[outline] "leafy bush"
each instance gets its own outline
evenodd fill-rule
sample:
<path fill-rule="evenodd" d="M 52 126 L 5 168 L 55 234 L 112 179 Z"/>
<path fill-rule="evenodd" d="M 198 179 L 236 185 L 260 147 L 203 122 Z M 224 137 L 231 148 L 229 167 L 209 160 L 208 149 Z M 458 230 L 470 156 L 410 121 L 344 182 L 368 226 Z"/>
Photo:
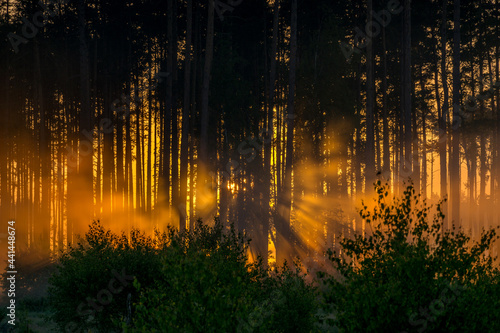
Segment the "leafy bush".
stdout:
<path fill-rule="evenodd" d="M 112 321 L 127 315 L 126 306 L 128 294 L 135 295 L 135 290 L 132 285 L 134 276 L 145 285 L 152 284 L 157 273 L 162 266 L 158 256 L 159 251 L 165 246 L 168 235 L 157 233 L 155 239 L 147 237 L 136 229 L 131 230 L 130 241 L 125 234 L 119 236 L 106 229 L 97 221 L 92 224 L 84 239 L 80 240 L 76 246 L 72 246 L 60 257 L 57 271 L 49 280 L 49 300 L 54 310 L 53 320 L 66 332 L 85 331 L 90 328 L 96 328 L 102 331 L 110 332 L 115 326 Z"/>
<path fill-rule="evenodd" d="M 269 306 L 262 309 L 262 316 L 272 316 L 268 326 L 261 332 L 307 332 L 316 331 L 315 326 L 317 320 L 316 314 L 319 309 L 318 296 L 316 288 L 306 283 L 300 262 L 295 262 L 295 270 L 292 270 L 285 264 L 282 269 L 275 272 L 274 278 L 270 278 L 267 295 L 272 295 L 265 300 L 269 303 Z"/>
<path fill-rule="evenodd" d="M 132 327 L 123 324 L 124 329 L 129 332 L 309 332 L 313 329 L 313 315 L 316 307 L 314 289 L 305 283 L 298 270 L 293 272 L 286 268 L 271 275 L 260 260 L 249 264 L 247 255 L 248 243 L 243 235 L 236 233 L 233 227 L 226 231 L 217 219 L 214 227 L 209 227 L 199 222 L 192 231 L 176 234 L 169 246 L 162 254 L 162 268 L 155 285 L 148 288 L 137 281 L 135 285 L 141 293 L 139 300 L 136 304 Z"/>
<path fill-rule="evenodd" d="M 335 275 L 320 273 L 320 289 L 309 284 L 299 264 L 293 270 L 285 266 L 269 270 L 260 260 L 250 263 L 247 255 L 249 241 L 232 227 L 226 228 L 216 219 L 212 227 L 198 221 L 193 229 L 181 232 L 170 227 L 166 233 L 148 237 L 134 229 L 128 237 L 115 235 L 94 221 L 84 239 L 61 256 L 57 271 L 50 279 L 49 299 L 54 309 L 53 319 L 66 332 L 83 332 L 90 328 L 105 332 L 123 330 L 129 332 L 422 332 L 500 332 L 500 274 L 488 252 L 497 237 L 494 229 L 483 232 L 479 240 L 473 240 L 459 229 L 442 230 L 444 217 L 439 203 L 432 217 L 432 208 L 408 185 L 401 198 L 389 198 L 388 187 L 378 182 L 375 187 L 376 192 L 375 207 L 369 210 L 365 204 L 359 214 L 367 223 L 366 234 L 342 239 L 340 254 L 328 250 L 329 258 L 336 270 Z"/>
<path fill-rule="evenodd" d="M 307 332 L 313 331 L 317 305 L 315 289 L 306 283 L 300 269 L 292 271 L 286 267 L 272 271 L 264 266 L 261 260 L 250 263 L 247 256 L 249 243 L 244 235 L 236 233 L 234 227 L 224 228 L 217 219 L 212 227 L 198 221 L 192 230 L 180 232 L 172 228 L 162 234 L 156 233 L 156 238 L 146 237 L 134 228 L 129 239 L 123 234 L 119 236 L 103 228 L 98 221 L 92 224 L 84 239 L 61 256 L 55 274 L 50 278 L 49 299 L 54 311 L 52 319 L 66 332 L 84 332 L 90 329 L 106 332 L 122 330 L 136 332 Z"/>
<path fill-rule="evenodd" d="M 353 239 L 345 238 L 341 241 L 342 255 L 329 251 L 329 257 L 341 275 L 340 279 L 323 273 L 326 290 L 324 296 L 327 305 L 334 304 L 336 314 L 335 324 L 342 332 L 476 332 L 498 332 L 500 328 L 499 293 L 499 272 L 493 265 L 493 258 L 486 253 L 497 237 L 494 228 L 483 232 L 479 241 L 474 241 L 461 230 L 442 230 L 444 216 L 439 203 L 432 222 L 428 221 L 431 208 L 416 194 L 412 184 L 407 187 L 402 197 L 388 200 L 388 185 L 375 184 L 376 195 L 376 207 L 370 210 L 364 205 L 359 214 L 367 223 L 367 235 L 355 235 Z M 484 316 L 483 321 L 477 316 Z"/>

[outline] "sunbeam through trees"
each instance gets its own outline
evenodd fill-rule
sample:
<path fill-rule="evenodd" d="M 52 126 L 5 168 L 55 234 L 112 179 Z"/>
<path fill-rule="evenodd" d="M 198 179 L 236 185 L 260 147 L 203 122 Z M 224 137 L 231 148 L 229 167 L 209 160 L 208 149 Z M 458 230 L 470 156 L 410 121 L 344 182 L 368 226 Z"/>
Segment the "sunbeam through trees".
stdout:
<path fill-rule="evenodd" d="M 26 267 L 42 262 L 51 267 L 76 246 L 96 220 L 106 229 L 130 240 L 137 229 L 154 239 L 155 233 L 175 230 L 184 236 L 195 230 L 200 220 L 212 228 L 214 219 L 222 230 L 242 233 L 250 242 L 241 249 L 245 258 L 267 272 L 288 264 L 281 278 L 315 283 L 305 270 L 332 265 L 325 251 L 339 251 L 347 239 L 370 236 L 372 226 L 358 210 L 378 196 L 372 184 L 384 184 L 391 197 L 404 195 L 408 185 L 429 204 L 440 204 L 442 233 L 457 231 L 480 243 L 486 229 L 500 227 L 498 208 L 500 201 L 500 56 L 499 45 L 500 6 L 497 0 L 334 0 L 165 0 L 41 0 L 1 0 L 0 5 L 0 143 L 0 259 L 7 262 L 14 239 L 17 259 Z M 488 255 L 499 255 L 499 243 L 491 242 Z M 245 319 L 245 331 L 259 331 Z M 15 222 L 15 234 L 9 234 L 8 221 Z M 246 267 L 240 256 L 233 267 Z M 267 305 L 260 291 L 252 294 Z M 306 311 L 328 311 L 318 305 Z M 264 327 L 280 327 L 274 321 Z M 116 296 L 125 303 L 127 294 Z"/>

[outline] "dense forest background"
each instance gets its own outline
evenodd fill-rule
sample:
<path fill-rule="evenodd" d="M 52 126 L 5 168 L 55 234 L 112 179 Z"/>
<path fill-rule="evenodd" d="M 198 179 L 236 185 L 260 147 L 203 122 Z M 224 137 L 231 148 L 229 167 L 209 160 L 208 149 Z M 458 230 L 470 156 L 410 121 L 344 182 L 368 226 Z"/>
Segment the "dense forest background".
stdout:
<path fill-rule="evenodd" d="M 206 0 L 40 1 L 6 0 L 0 1 L 0 33 L 3 37 L 0 52 L 0 215 L 3 221 L 16 219 L 18 248 L 35 250 L 46 258 L 76 241 L 75 234 L 83 234 L 93 219 L 100 219 L 104 226 L 127 231 L 134 225 L 149 232 L 170 224 L 182 229 L 191 228 L 198 217 L 209 220 L 216 214 L 224 224 L 233 223 L 252 238 L 252 255 L 261 254 L 267 262 L 269 252 L 280 262 L 295 255 L 310 256 L 336 244 L 339 235 L 365 231 L 365 224 L 355 211 L 362 198 L 370 197 L 374 180 L 386 180 L 397 194 L 410 178 L 418 191 L 432 202 L 447 196 L 445 228 L 459 226 L 477 236 L 483 227 L 500 225 L 499 158 L 500 83 L 499 40 L 500 7 L 497 0 L 400 0 L 307 1 L 289 0 Z"/>

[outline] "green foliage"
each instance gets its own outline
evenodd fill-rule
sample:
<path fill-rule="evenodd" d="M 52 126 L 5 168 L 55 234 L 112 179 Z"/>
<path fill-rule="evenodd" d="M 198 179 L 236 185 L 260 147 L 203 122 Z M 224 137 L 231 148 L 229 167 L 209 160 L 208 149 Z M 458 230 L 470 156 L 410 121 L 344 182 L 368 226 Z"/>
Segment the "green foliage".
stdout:
<path fill-rule="evenodd" d="M 165 245 L 169 235 L 156 233 L 156 238 L 147 237 L 136 229 L 132 229 L 129 240 L 125 234 L 119 236 L 104 228 L 99 222 L 94 222 L 83 239 L 78 242 L 76 246 L 70 246 L 67 252 L 63 253 L 59 259 L 58 270 L 49 280 L 49 299 L 54 311 L 53 320 L 63 329 L 69 331 L 77 331 L 77 327 L 82 329 L 97 328 L 104 331 L 110 331 L 113 326 L 112 319 L 122 317 L 126 312 L 126 301 L 128 293 L 135 294 L 131 276 L 135 276 L 144 284 L 152 284 L 155 276 L 161 267 L 161 263 L 158 256 L 159 252 Z"/>
<path fill-rule="evenodd" d="M 286 264 L 282 269 L 276 271 L 275 279 L 270 279 L 270 290 L 271 298 L 265 299 L 270 303 L 268 307 L 264 308 L 262 315 L 265 316 L 267 311 L 273 316 L 269 326 L 261 332 L 311 332 L 315 326 L 316 320 L 316 313 L 319 309 L 318 298 L 316 288 L 306 283 L 300 263 L 295 263 L 296 270 L 290 270 Z"/>
<path fill-rule="evenodd" d="M 50 278 L 49 299 L 54 311 L 52 318 L 64 332 L 84 332 L 94 330 L 109 332 L 122 330 L 134 332 L 310 332 L 314 330 L 315 314 L 318 308 L 315 288 L 306 283 L 300 269 L 292 270 L 285 267 L 273 270 L 266 268 L 260 260 L 250 263 L 247 256 L 249 241 L 233 227 L 226 228 L 216 219 L 213 227 L 198 221 L 193 229 L 181 232 L 169 227 L 167 232 L 151 238 L 133 229 L 129 239 L 123 234 L 119 236 L 103 228 L 97 221 L 92 224 L 84 239 L 61 256 L 56 273 Z M 128 303 L 132 311 L 128 314 Z"/>
<path fill-rule="evenodd" d="M 336 270 L 336 275 L 320 274 L 321 293 L 308 282 L 299 263 L 292 269 L 286 266 L 270 269 L 259 260 L 252 262 L 248 261 L 249 242 L 244 235 L 236 232 L 234 226 L 224 227 L 217 218 L 211 227 L 198 221 L 192 229 L 180 232 L 170 227 L 166 233 L 148 237 L 136 230 L 131 231 L 130 239 L 124 235 L 118 236 L 106 230 L 96 221 L 83 240 L 62 255 L 56 272 L 50 280 L 49 298 L 54 309 L 53 319 L 65 331 L 85 331 L 91 329 L 108 332 L 119 330 L 130 332 L 433 332 L 497 332 L 500 328 L 500 274 L 488 252 L 497 237 L 494 229 L 483 231 L 479 240 L 473 240 L 459 229 L 443 230 L 444 216 L 438 203 L 434 210 L 416 193 L 412 185 L 408 186 L 400 198 L 390 198 L 387 185 L 375 185 L 376 196 L 374 209 L 363 204 L 360 215 L 366 222 L 366 234 L 342 239 L 340 253 L 327 252 Z"/>
<path fill-rule="evenodd" d="M 438 203 L 432 222 L 428 223 L 431 208 L 416 194 L 412 185 L 408 186 L 401 197 L 389 201 L 388 186 L 378 182 L 375 186 L 377 197 L 375 206 L 371 211 L 365 204 L 359 214 L 367 222 L 367 235 L 355 235 L 353 239 L 344 238 L 341 242 L 342 256 L 329 250 L 329 256 L 341 275 L 341 279 L 328 276 L 324 279 L 326 286 L 325 298 L 326 304 L 334 304 L 337 319 L 334 323 L 344 332 L 438 332 L 449 331 L 472 332 L 499 332 L 500 314 L 498 310 L 499 282 L 498 270 L 493 267 L 493 259 L 487 252 L 497 237 L 495 229 L 484 231 L 477 242 L 458 229 L 442 230 L 444 216 Z M 478 320 L 478 315 L 485 316 L 485 320 Z"/>
<path fill-rule="evenodd" d="M 316 306 L 314 289 L 305 283 L 299 271 L 293 272 L 286 268 L 270 273 L 260 261 L 249 263 L 247 255 L 248 243 L 243 235 L 236 233 L 233 226 L 226 231 L 216 219 L 215 227 L 209 227 L 199 222 L 192 231 L 176 234 L 169 246 L 162 254 L 162 268 L 154 286 L 144 286 L 136 281 L 135 285 L 140 292 L 140 298 L 135 304 L 135 311 L 131 328 L 123 323 L 124 329 L 129 332 L 310 332 L 313 327 L 313 316 Z"/>

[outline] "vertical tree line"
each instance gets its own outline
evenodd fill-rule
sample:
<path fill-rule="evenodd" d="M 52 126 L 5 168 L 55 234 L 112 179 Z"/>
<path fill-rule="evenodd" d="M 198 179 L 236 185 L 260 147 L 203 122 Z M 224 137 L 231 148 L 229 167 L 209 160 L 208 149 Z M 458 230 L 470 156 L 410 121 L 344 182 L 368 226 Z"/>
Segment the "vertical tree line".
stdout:
<path fill-rule="evenodd" d="M 234 223 L 252 238 L 252 252 L 268 261 L 269 253 L 280 262 L 320 252 L 327 246 L 334 246 L 340 233 L 365 232 L 363 221 L 356 217 L 354 207 L 369 193 L 376 178 L 389 182 L 396 192 L 408 178 L 430 201 L 449 196 L 448 228 L 454 223 L 478 234 L 481 227 L 500 223 L 493 210 L 499 199 L 499 47 L 498 42 L 499 6 L 497 0 L 466 2 L 446 0 L 405 1 L 375 0 L 338 1 L 316 0 L 305 3 L 296 0 L 220 1 L 171 0 L 164 2 L 150 0 L 107 2 L 101 0 L 51 3 L 44 7 L 25 0 L 0 4 L 0 32 L 6 37 L 0 50 L 0 212 L 3 219 L 14 218 L 18 221 L 20 247 L 33 248 L 46 257 L 76 240 L 92 219 L 101 219 L 106 226 L 127 231 L 134 225 L 149 231 L 171 224 L 182 229 L 191 228 L 198 217 L 210 221 L 215 214 L 224 223 Z M 45 13 L 42 21 L 36 19 L 36 12 Z"/>

